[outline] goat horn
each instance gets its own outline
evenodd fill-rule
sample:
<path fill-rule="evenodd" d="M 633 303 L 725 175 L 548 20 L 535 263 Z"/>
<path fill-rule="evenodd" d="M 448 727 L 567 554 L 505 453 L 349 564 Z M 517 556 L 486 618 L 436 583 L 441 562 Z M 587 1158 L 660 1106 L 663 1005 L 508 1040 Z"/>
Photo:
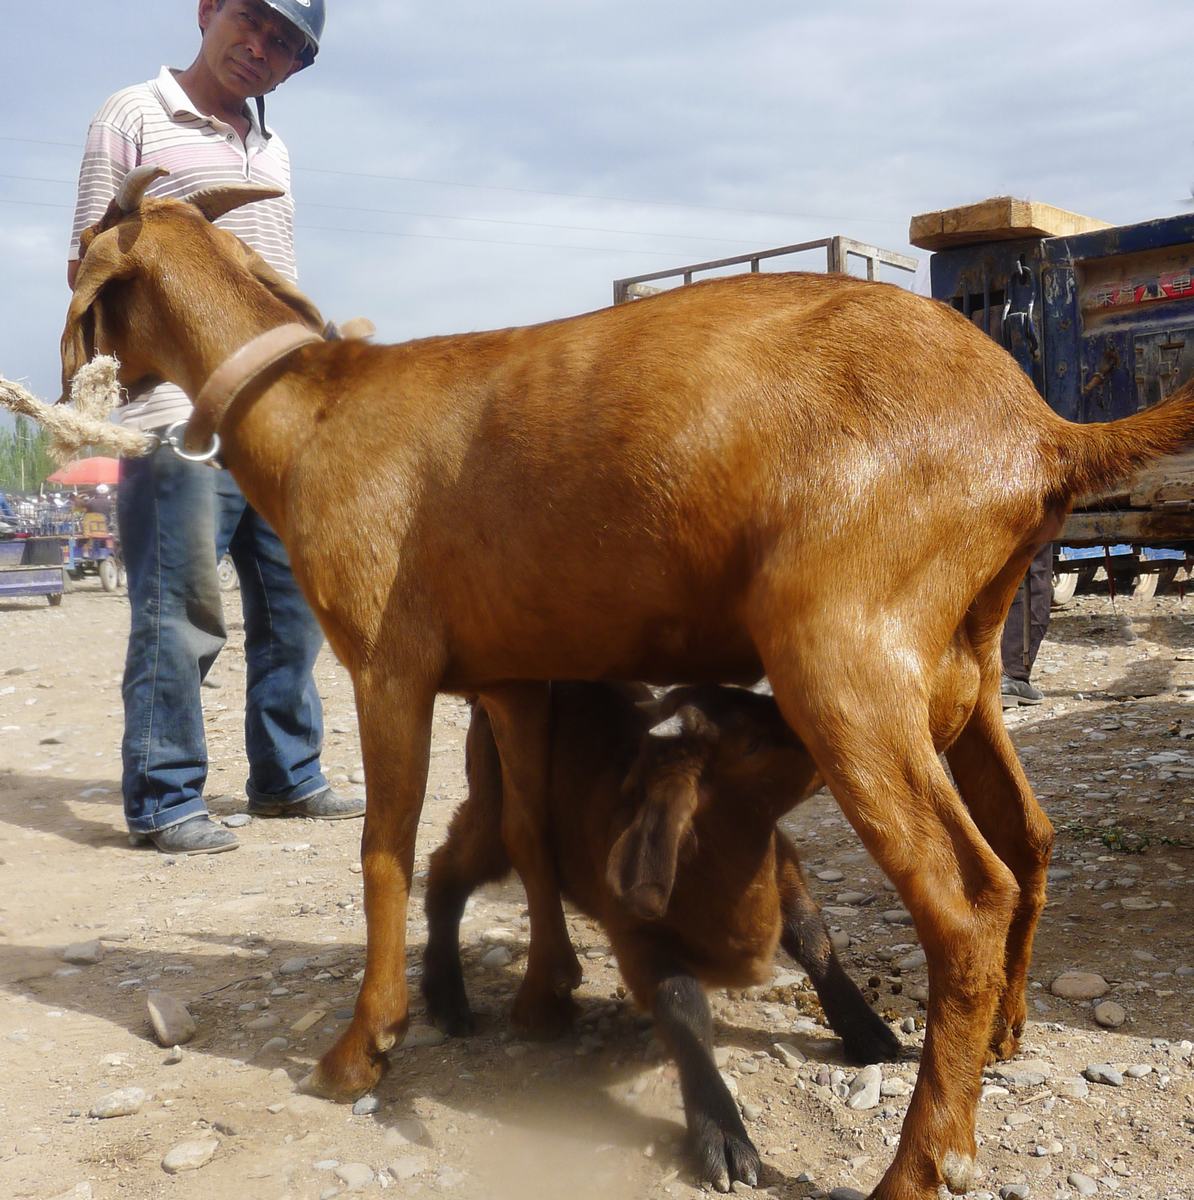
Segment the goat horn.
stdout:
<path fill-rule="evenodd" d="M 279 197 L 285 194 L 282 190 L 264 185 L 240 184 L 215 186 L 200 190 L 187 197 L 188 201 L 198 207 L 206 218 L 213 222 L 231 210 L 252 202 Z"/>
<path fill-rule="evenodd" d="M 121 212 L 127 215 L 136 212 L 139 208 L 147 188 L 155 179 L 170 174 L 166 169 L 149 164 L 132 169 L 126 176 L 115 201 Z"/>

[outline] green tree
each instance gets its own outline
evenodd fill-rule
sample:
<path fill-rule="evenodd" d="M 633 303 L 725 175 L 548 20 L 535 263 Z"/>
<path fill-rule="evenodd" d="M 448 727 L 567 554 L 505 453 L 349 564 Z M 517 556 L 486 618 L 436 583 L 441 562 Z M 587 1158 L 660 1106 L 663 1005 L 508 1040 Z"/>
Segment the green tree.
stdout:
<path fill-rule="evenodd" d="M 39 426 L 25 417 L 18 417 L 13 430 L 0 430 L 0 490 L 18 492 L 35 492 L 48 475 L 55 470 L 55 464 L 48 452 L 48 434 Z"/>

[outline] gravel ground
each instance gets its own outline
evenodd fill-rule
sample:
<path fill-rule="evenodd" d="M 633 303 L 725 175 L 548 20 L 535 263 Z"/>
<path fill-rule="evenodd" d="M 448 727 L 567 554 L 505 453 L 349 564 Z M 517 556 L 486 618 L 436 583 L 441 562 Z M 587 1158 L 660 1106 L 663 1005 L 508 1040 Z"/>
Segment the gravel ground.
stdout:
<path fill-rule="evenodd" d="M 469 986 L 483 1018 L 478 1037 L 445 1043 L 416 1010 L 412 1032 L 374 1096 L 352 1110 L 296 1094 L 295 1085 L 349 1017 L 364 954 L 357 823 L 247 822 L 236 853 L 179 861 L 127 846 L 119 805 L 120 671 L 128 622 L 125 599 L 83 584 L 56 610 L 35 599 L 0 603 L 0 1196 L 272 1200 L 394 1193 L 483 1199 L 686 1197 L 698 1191 L 681 1152 L 682 1120 L 676 1079 L 644 1019 L 625 1002 L 603 932 L 581 917 L 568 918 L 586 971 L 575 1034 L 551 1045 L 517 1041 L 504 1023 L 526 952 L 522 893 L 510 883 L 485 889 L 472 902 L 463 929 Z M 1194 605 L 1177 596 L 1115 603 L 1089 595 L 1056 614 L 1036 672 L 1046 703 L 1008 715 L 1014 738 L 1059 835 L 1031 980 L 1031 1017 L 1021 1058 L 989 1073 L 978 1120 L 985 1197 L 1173 1199 L 1194 1197 Z M 868 1190 L 891 1161 L 923 1037 L 924 965 L 899 903 L 828 797 L 817 796 L 788 820 L 850 971 L 902 1035 L 909 1058 L 862 1077 L 843 1062 L 802 973 L 781 958 L 770 986 L 713 998 L 718 1056 L 767 1165 L 759 1188 L 785 1198 Z M 224 819 L 243 812 L 242 680 L 236 593 L 228 594 L 232 639 L 204 693 L 212 757 L 211 810 Z M 439 702 L 416 868 L 422 872 L 463 792 L 462 747 L 468 709 L 450 697 Z M 325 765 L 346 788 L 362 777 L 348 675 L 326 653 L 317 668 L 329 726 Z M 151 991 L 184 1003 L 197 1027 L 177 1052 L 157 1044 L 147 1010 Z M 419 949 L 425 930 L 416 910 L 410 940 Z"/>

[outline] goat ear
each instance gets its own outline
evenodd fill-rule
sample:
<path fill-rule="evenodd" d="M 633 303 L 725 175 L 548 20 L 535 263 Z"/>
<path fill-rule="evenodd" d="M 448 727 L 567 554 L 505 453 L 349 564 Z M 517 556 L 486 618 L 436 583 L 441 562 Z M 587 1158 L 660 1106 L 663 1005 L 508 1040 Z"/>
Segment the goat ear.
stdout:
<path fill-rule="evenodd" d="M 699 766 L 688 762 L 680 770 L 663 768 L 650 772 L 645 797 L 629 826 L 611 847 L 607 865 L 607 883 L 616 898 L 635 916 L 644 920 L 660 919 L 666 911 L 673 891 L 681 846 L 690 832 L 698 798 L 697 785 Z"/>
<path fill-rule="evenodd" d="M 242 185 L 222 185 L 199 190 L 187 197 L 188 202 L 199 208 L 208 221 L 213 222 L 228 212 L 252 202 L 281 197 L 286 193 L 280 189 L 263 185 L 246 184 Z"/>
<path fill-rule="evenodd" d="M 63 391 L 57 403 L 69 402 L 71 382 L 76 372 L 94 356 L 98 306 L 100 292 L 108 284 L 119 279 L 131 278 L 136 269 L 121 248 L 118 238 L 114 235 L 110 238 L 94 242 L 88 249 L 82 262 L 73 293 L 61 342 L 62 379 Z"/>
<path fill-rule="evenodd" d="M 318 332 L 323 332 L 326 323 L 320 312 L 310 299 L 293 284 L 282 276 L 257 253 L 238 239 L 231 239 L 245 266 L 263 286 L 295 312 L 302 322 Z"/>

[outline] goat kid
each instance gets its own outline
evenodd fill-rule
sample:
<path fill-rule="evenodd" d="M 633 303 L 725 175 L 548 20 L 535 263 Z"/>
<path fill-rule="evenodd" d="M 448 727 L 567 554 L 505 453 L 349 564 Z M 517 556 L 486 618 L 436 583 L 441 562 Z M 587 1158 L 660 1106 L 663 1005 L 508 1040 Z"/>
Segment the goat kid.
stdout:
<path fill-rule="evenodd" d="M 155 167 L 132 172 L 115 205 L 87 235 L 62 342 L 64 381 L 99 348 L 122 360 L 121 384 L 168 378 L 198 401 L 188 438 L 218 429 L 226 462 L 246 495 L 284 540 L 298 581 L 355 685 L 369 798 L 362 850 L 368 936 L 366 967 L 353 1022 L 315 1069 L 311 1087 L 344 1098 L 369 1090 L 406 1027 L 405 923 L 436 691 L 481 693 L 502 755 L 505 842 L 526 888 L 538 958 L 531 959 L 515 1005 L 527 1025 L 562 1013 L 577 974 L 545 837 L 548 679 L 615 679 L 670 683 L 771 681 L 777 703 L 869 851 L 898 889 L 926 952 L 930 994 L 925 1052 L 894 1160 L 873 1194 L 883 1200 L 932 1200 L 940 1183 L 963 1192 L 974 1182 L 974 1122 L 984 1060 L 1014 1053 L 1026 1017 L 1025 984 L 1053 836 L 1002 725 L 997 640 L 1015 588 L 1038 548 L 1058 535 L 1075 495 L 1106 488 L 1194 441 L 1194 387 L 1118 422 L 1075 426 L 1052 412 L 1011 358 L 956 311 L 893 287 L 837 276 L 767 274 L 719 279 L 551 324 L 382 346 L 318 340 L 258 357 L 259 338 L 299 319 L 309 331 L 323 326 L 312 304 L 211 219 L 268 191 L 224 188 L 186 202 L 142 198 Z M 219 398 L 201 389 L 235 353 L 253 360 Z"/>
<path fill-rule="evenodd" d="M 598 683 L 552 684 L 548 826 L 554 865 L 564 896 L 605 928 L 624 979 L 639 1006 L 654 1014 L 658 1032 L 677 1063 L 690 1142 L 703 1177 L 725 1192 L 736 1179 L 755 1186 L 760 1160 L 712 1057 L 712 1016 L 702 987 L 748 987 L 768 978 L 777 943 L 806 970 L 849 1058 L 864 1063 L 899 1057 L 900 1043 L 843 971 L 804 879 L 794 846 L 776 827 L 777 818 L 806 796 L 818 777 L 814 762 L 787 726 L 771 698 L 733 687 L 678 688 L 651 705 L 649 689 Z M 454 816 L 445 843 L 432 855 L 425 902 L 429 930 L 422 984 L 432 1020 L 451 1036 L 474 1030 L 459 957 L 459 925 L 466 901 L 478 885 L 505 877 L 512 865 L 502 843 L 503 816 L 501 762 L 483 704 L 475 707 L 465 751 L 469 794 Z M 683 730 L 677 737 L 649 734 L 649 727 L 676 712 Z"/>

